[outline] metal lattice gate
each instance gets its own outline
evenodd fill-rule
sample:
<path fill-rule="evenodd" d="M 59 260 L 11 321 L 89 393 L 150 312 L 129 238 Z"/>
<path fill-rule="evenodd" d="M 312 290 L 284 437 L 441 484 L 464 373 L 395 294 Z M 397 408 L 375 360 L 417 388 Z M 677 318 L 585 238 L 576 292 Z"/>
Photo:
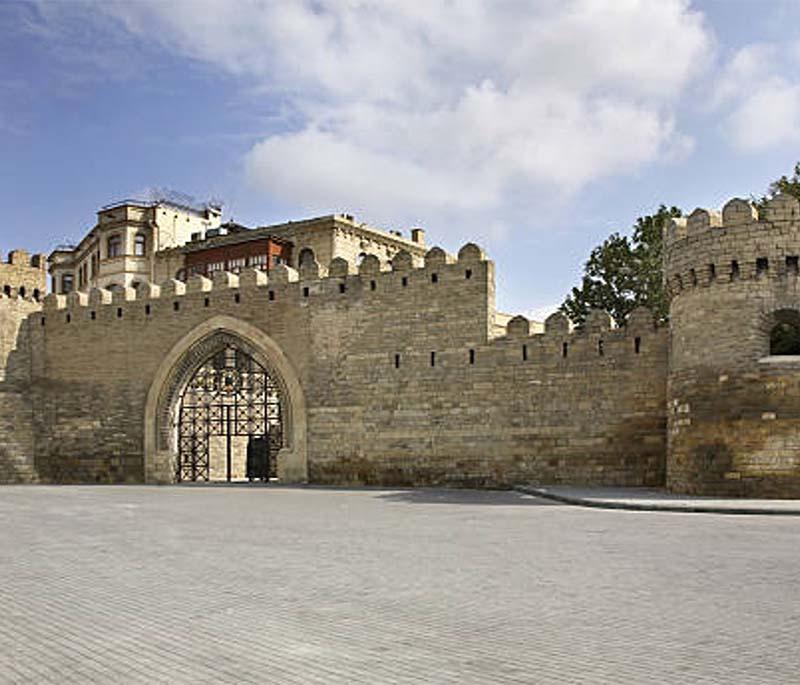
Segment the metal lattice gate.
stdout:
<path fill-rule="evenodd" d="M 246 451 L 246 466 L 243 473 L 238 469 L 236 476 L 245 476 L 249 479 L 267 480 L 277 476 L 277 454 L 283 443 L 283 413 L 281 390 L 267 370 L 245 352 L 232 344 L 228 344 L 200 366 L 181 395 L 178 408 L 178 457 L 176 478 L 180 481 L 211 480 L 216 448 L 225 450 L 224 476 L 229 482 L 234 476 L 234 456 L 240 457 L 242 451 Z"/>

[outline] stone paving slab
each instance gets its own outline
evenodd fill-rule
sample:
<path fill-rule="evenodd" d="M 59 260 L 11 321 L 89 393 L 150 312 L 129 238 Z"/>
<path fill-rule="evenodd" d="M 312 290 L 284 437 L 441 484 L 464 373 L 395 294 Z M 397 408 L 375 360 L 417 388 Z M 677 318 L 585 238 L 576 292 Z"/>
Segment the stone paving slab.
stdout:
<path fill-rule="evenodd" d="M 705 513 L 751 515 L 777 515 L 800 516 L 800 500 L 792 499 L 753 499 L 706 497 L 674 494 L 663 489 L 649 488 L 634 488 L 551 486 L 544 487 L 518 486 L 517 491 L 554 501 L 581 506 L 612 509 L 690 513 Z"/>
<path fill-rule="evenodd" d="M 242 487 L 11 486 L 0 488 L 0 683 L 267 683 L 271 684 L 420 683 L 723 684 L 759 685 L 798 682 L 800 520 L 774 517 L 685 516 L 590 509 L 561 505 L 513 492 Z"/>

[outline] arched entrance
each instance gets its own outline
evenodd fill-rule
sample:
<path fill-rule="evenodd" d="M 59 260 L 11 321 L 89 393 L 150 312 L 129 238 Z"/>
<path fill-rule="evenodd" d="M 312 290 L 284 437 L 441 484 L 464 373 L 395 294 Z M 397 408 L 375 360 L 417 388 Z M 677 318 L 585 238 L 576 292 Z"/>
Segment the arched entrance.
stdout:
<path fill-rule="evenodd" d="M 215 480 L 247 476 L 247 451 L 251 453 L 251 465 L 267 452 L 271 463 L 269 474 L 286 483 L 306 482 L 307 477 L 306 414 L 304 393 L 294 366 L 273 339 L 256 326 L 228 316 L 216 316 L 200 324 L 175 344 L 159 366 L 148 393 L 144 420 L 145 453 L 144 464 L 146 482 L 161 483 L 183 480 Z"/>
<path fill-rule="evenodd" d="M 175 412 L 178 450 L 176 468 L 176 481 L 243 480 L 267 480 L 277 477 L 277 456 L 283 444 L 283 391 L 268 370 L 257 361 L 233 339 L 220 340 L 220 347 L 198 368 L 181 393 Z"/>

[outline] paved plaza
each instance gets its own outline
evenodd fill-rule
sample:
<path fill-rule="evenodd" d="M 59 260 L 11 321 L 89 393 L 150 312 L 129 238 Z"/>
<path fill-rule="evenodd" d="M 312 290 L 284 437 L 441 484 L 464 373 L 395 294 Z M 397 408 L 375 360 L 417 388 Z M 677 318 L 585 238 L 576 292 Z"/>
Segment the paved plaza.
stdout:
<path fill-rule="evenodd" d="M 0 683 L 585 683 L 756 684 L 797 682 L 800 664 L 800 519 L 783 517 L 608 511 L 567 506 L 509 492 L 243 487 L 0 487 Z"/>

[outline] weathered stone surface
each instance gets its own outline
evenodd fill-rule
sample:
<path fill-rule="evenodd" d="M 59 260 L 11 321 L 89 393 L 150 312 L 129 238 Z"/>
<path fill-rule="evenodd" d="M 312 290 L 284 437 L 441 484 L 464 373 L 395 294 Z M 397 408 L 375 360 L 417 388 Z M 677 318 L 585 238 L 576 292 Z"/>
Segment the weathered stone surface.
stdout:
<path fill-rule="evenodd" d="M 771 201 L 763 221 L 745 200 L 731 200 L 722 211 L 723 226 L 691 231 L 683 238 L 667 232 L 665 248 L 665 275 L 671 291 L 671 340 L 668 400 L 668 485 L 675 491 L 703 494 L 726 494 L 773 497 L 800 497 L 800 363 L 790 357 L 770 357 L 770 333 L 779 310 L 800 311 L 797 259 L 800 254 L 800 228 L 794 199 L 781 197 Z"/>
<path fill-rule="evenodd" d="M 604 326 L 574 334 L 561 327 L 532 337 L 527 326 L 511 326 L 514 335 L 493 339 L 494 270 L 476 245 L 462 248 L 458 262 L 434 250 L 427 266 L 419 269 L 401 252 L 390 271 L 369 270 L 367 278 L 336 267 L 331 277 L 300 281 L 288 267 L 278 268 L 266 285 L 235 299 L 229 279 L 217 278 L 211 286 L 183 288 L 177 281 L 110 305 L 97 301 L 91 311 L 80 301 L 65 309 L 49 308 L 43 325 L 30 326 L 37 364 L 30 386 L 34 399 L 36 469 L 43 480 L 59 482 L 127 482 L 170 479 L 169 452 L 151 468 L 146 463 L 148 422 L 156 422 L 169 434 L 170 411 L 148 415 L 149 398 L 162 396 L 163 361 L 173 355 L 178 367 L 190 352 L 186 337 L 222 318 L 254 331 L 241 339 L 263 354 L 264 363 L 295 378 L 304 407 L 290 406 L 295 426 L 302 425 L 308 450 L 294 472 L 315 482 L 423 485 L 502 486 L 519 482 L 636 485 L 661 483 L 664 479 L 666 331 L 653 329 L 640 333 L 640 350 L 627 330 L 607 330 Z M 259 336 L 270 342 L 271 350 L 252 341 Z M 171 445 L 153 445 L 155 456 Z"/>
<path fill-rule="evenodd" d="M 596 312 L 575 332 L 561 313 L 548 317 L 542 334 L 534 334 L 527 318 L 496 316 L 494 268 L 477 245 L 467 244 L 454 258 L 433 247 L 424 260 L 401 250 L 393 256 L 390 271 L 372 254 L 357 262 L 334 258 L 329 269 L 277 266 L 269 276 L 220 274 L 211 281 L 175 282 L 120 292 L 48 297 L 43 306 L 18 292 L 0 296 L 0 390 L 6 411 L 0 419 L 0 480 L 119 482 L 164 481 L 173 478 L 178 389 L 219 340 L 235 340 L 276 377 L 284 396 L 286 429 L 278 463 L 283 479 L 346 484 L 502 486 L 523 482 L 538 484 L 668 485 L 679 492 L 765 496 L 800 496 L 800 357 L 770 356 L 770 332 L 781 316 L 800 315 L 800 218 L 793 198 L 773 199 L 761 220 L 745 200 L 731 201 L 721 213 L 698 210 L 665 230 L 665 277 L 671 299 L 671 329 L 656 326 L 649 311 L 635 310 L 624 327 L 614 329 L 606 312 Z M 17 254 L 11 267 L 34 281 L 42 271 Z"/>

